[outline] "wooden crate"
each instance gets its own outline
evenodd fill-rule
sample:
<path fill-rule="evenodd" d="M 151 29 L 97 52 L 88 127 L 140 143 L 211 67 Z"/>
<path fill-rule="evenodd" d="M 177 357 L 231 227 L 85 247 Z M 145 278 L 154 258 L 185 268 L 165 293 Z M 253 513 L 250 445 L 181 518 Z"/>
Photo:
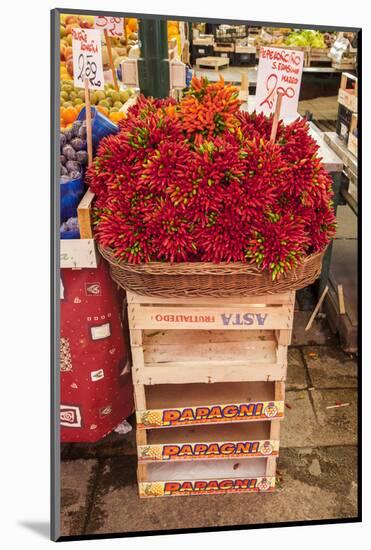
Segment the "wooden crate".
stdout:
<path fill-rule="evenodd" d="M 87 268 L 97 268 L 100 256 L 97 251 L 93 237 L 91 221 L 91 207 L 94 196 L 94 194 L 88 189 L 80 202 L 78 209 L 78 221 L 80 233 L 80 239 L 60 239 L 60 268 L 67 268 L 78 269 Z"/>
<path fill-rule="evenodd" d="M 197 69 L 213 69 L 217 71 L 222 68 L 228 67 L 230 62 L 230 61 L 228 57 L 218 57 L 208 56 L 210 57 L 197 58 L 196 61 L 196 65 Z"/>
<path fill-rule="evenodd" d="M 295 293 L 256 297 L 222 298 L 158 298 L 142 296 L 127 292 L 128 312 L 133 363 L 133 377 L 137 424 L 138 471 L 139 493 L 141 497 L 246 492 L 274 489 L 276 461 L 279 449 L 280 422 L 284 415 L 284 397 L 287 362 L 287 348 L 291 339 Z M 205 466 L 209 477 L 205 477 Z"/>
<path fill-rule="evenodd" d="M 211 384 L 203 383 L 181 384 L 162 384 L 143 386 L 136 384 L 134 390 L 135 394 L 136 408 L 137 430 L 141 430 L 212 424 L 227 424 L 241 422 L 250 422 L 275 419 L 282 419 L 284 415 L 284 382 L 278 381 L 270 382 L 219 382 Z M 135 357 L 133 361 L 135 366 Z"/>
<path fill-rule="evenodd" d="M 139 497 L 186 496 L 212 494 L 266 492 L 273 492 L 275 485 L 275 474 L 274 476 L 276 457 L 269 458 L 243 459 L 237 461 L 227 460 L 204 461 L 200 460 L 166 463 L 153 463 L 146 465 L 146 471 L 144 475 L 138 472 L 139 492 Z"/>
<path fill-rule="evenodd" d="M 310 49 L 308 53 L 308 66 L 315 66 L 320 63 L 322 64 L 327 62 L 330 66 L 332 64 L 332 60 L 329 56 L 330 48 L 316 48 L 310 47 Z"/>
<path fill-rule="evenodd" d="M 356 157 L 357 157 L 358 149 L 358 139 L 356 135 L 355 136 L 353 132 L 357 130 L 358 124 L 358 116 L 356 113 L 352 113 L 352 115 L 350 127 L 349 132 L 348 141 L 347 145 L 350 152 Z"/>
<path fill-rule="evenodd" d="M 287 347 L 290 342 L 295 293 L 258 298 L 224 299 L 206 299 L 199 298 L 187 299 L 187 304 L 169 299 L 144 297 L 128 292 L 128 311 L 132 352 L 135 363 L 133 373 L 134 383 L 148 385 L 204 382 L 209 383 L 220 382 L 285 380 L 287 365 Z"/>
<path fill-rule="evenodd" d="M 198 36 L 198 37 L 193 39 L 193 45 L 197 46 L 208 45 L 213 45 L 214 43 L 214 35 L 212 34 L 207 34 L 209 35 Z"/>
<path fill-rule="evenodd" d="M 237 53 L 256 54 L 256 46 L 246 45 L 237 44 L 236 42 L 235 48 L 235 52 Z"/>
<path fill-rule="evenodd" d="M 138 463 L 146 463 L 162 461 L 170 462 L 179 461 L 187 461 L 196 459 L 205 460 L 227 460 L 239 458 L 254 458 L 279 456 L 279 444 L 280 422 L 276 420 L 268 421 L 254 422 L 250 424 L 241 423 L 229 424 L 210 424 L 203 426 L 185 426 L 168 429 L 147 430 L 147 444 L 138 444 Z"/>
<path fill-rule="evenodd" d="M 214 51 L 217 52 L 234 52 L 235 50 L 235 44 L 233 43 L 227 43 L 219 42 L 221 43 L 216 42 L 213 47 Z"/>
<path fill-rule="evenodd" d="M 349 73 L 344 72 L 342 74 L 338 96 L 338 102 L 345 107 L 351 111 L 357 114 L 357 87 L 358 83 L 357 81 L 357 77 Z M 354 82 L 354 88 L 349 87 L 349 81 Z"/>

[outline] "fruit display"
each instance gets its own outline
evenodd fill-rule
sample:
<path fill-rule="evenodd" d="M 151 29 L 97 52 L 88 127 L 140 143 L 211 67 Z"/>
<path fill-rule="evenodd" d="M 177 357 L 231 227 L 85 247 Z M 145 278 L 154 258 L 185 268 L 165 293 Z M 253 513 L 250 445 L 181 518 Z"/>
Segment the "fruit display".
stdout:
<path fill-rule="evenodd" d="M 332 180 L 322 165 L 317 143 L 309 134 L 306 120 L 300 119 L 286 125 L 279 121 L 275 144 L 270 141 L 272 117 L 241 111 L 237 88 L 223 82 L 210 83 L 204 78 L 193 78 L 189 90 L 178 103 L 173 98 L 157 99 L 140 97 L 136 105 L 129 109 L 127 118 L 119 123 L 119 133 L 101 139 L 93 164 L 86 171 L 86 181 L 96 196 L 94 206 L 95 238 L 104 247 L 109 247 L 121 261 L 135 263 L 154 261 L 174 262 L 193 261 L 214 262 L 241 262 L 255 264 L 261 270 L 268 270 L 274 280 L 302 262 L 307 255 L 324 249 L 334 235 L 336 225 L 332 201 Z"/>
<path fill-rule="evenodd" d="M 133 89 L 128 89 L 116 91 L 112 83 L 106 83 L 103 90 L 90 90 L 90 97 L 91 105 L 97 108 L 103 114 L 109 118 L 114 122 L 117 122 L 125 117 L 125 113 L 119 111 L 133 93 Z M 75 88 L 72 81 L 67 80 L 62 80 L 60 90 L 60 120 L 61 128 L 67 128 L 76 120 L 80 111 L 85 105 L 85 91 L 81 88 Z"/>
<path fill-rule="evenodd" d="M 65 183 L 74 179 L 81 178 L 88 162 L 88 158 L 86 136 L 86 122 L 78 120 L 72 124 L 71 128 L 60 133 L 60 175 L 61 183 Z"/>
<path fill-rule="evenodd" d="M 85 16 L 69 14 L 62 14 L 60 18 L 60 75 L 63 80 L 73 79 L 72 43 L 72 28 L 94 28 L 94 16 Z"/>
<path fill-rule="evenodd" d="M 254 46 L 267 45 L 278 47 L 290 46 L 319 48 L 321 49 L 330 47 L 335 37 L 336 33 L 323 33 L 319 31 L 309 30 L 300 30 L 296 31 L 288 28 L 279 28 L 275 29 L 269 28 L 262 28 L 261 33 L 255 39 Z"/>
<path fill-rule="evenodd" d="M 309 46 L 315 48 L 326 48 L 326 44 L 324 38 L 324 36 L 321 32 L 312 30 L 306 30 L 304 29 L 299 31 L 295 31 L 289 34 L 285 39 L 284 44 L 290 46 Z"/>

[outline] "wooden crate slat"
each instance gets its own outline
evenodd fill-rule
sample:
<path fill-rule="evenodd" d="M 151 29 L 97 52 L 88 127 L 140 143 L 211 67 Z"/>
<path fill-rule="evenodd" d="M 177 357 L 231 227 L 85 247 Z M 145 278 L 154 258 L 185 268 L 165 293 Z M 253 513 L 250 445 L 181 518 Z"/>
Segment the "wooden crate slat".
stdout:
<path fill-rule="evenodd" d="M 270 477 L 247 478 L 235 478 L 211 480 L 206 481 L 202 480 L 193 480 L 181 481 L 139 482 L 139 498 L 146 498 L 172 496 L 194 496 L 216 494 L 233 494 L 250 493 L 273 492 L 275 489 L 275 477 Z"/>
<path fill-rule="evenodd" d="M 283 419 L 284 413 L 284 401 L 276 401 L 268 402 L 260 401 L 240 404 L 236 402 L 232 404 L 220 404 L 206 405 L 202 407 L 183 407 L 168 409 L 159 409 L 137 410 L 136 413 L 137 427 L 139 430 L 146 429 L 158 429 L 163 427 L 170 428 L 174 426 L 185 425 L 205 425 L 209 423 L 222 424 L 236 422 L 252 422 L 275 418 Z M 214 416 L 213 418 L 204 416 L 201 418 L 197 416 L 199 410 L 204 410 L 208 408 L 214 415 L 217 408 L 219 417 Z M 243 408 L 251 413 L 250 415 L 244 414 L 238 412 L 235 417 L 230 416 L 232 409 L 239 411 Z M 269 406 L 270 412 L 268 417 L 265 412 Z M 186 413 L 188 417 L 184 420 Z M 174 420 L 175 414 L 177 419 Z"/>
<path fill-rule="evenodd" d="M 91 220 L 91 210 L 92 204 L 94 197 L 94 193 L 89 189 L 88 189 L 81 200 L 77 208 L 78 222 L 80 234 L 80 239 L 93 239 L 93 234 Z"/>
<path fill-rule="evenodd" d="M 274 475 L 268 476 L 267 470 L 273 470 L 268 464 L 268 460 L 263 458 L 254 459 L 228 460 L 208 461 L 189 461 L 166 463 L 160 462 L 147 464 L 147 480 L 140 480 L 139 487 L 139 497 L 172 496 L 191 495 L 232 493 L 261 492 L 274 491 L 275 479 Z"/>
<path fill-rule="evenodd" d="M 205 460 L 220 459 L 251 458 L 277 456 L 279 452 L 279 438 L 274 440 L 270 439 L 271 425 L 274 421 L 256 422 L 249 425 L 243 424 L 197 426 L 168 429 L 150 430 L 146 431 L 148 440 L 143 444 L 138 444 L 138 461 L 145 463 L 156 461 L 192 460 L 199 459 Z"/>
<path fill-rule="evenodd" d="M 238 307 L 244 304 L 281 305 L 293 305 L 295 302 L 295 291 L 277 294 L 269 294 L 258 296 L 245 296 L 216 298 L 214 297 L 194 297 L 172 298 L 156 297 L 139 295 L 128 291 L 127 294 L 127 300 L 128 304 L 150 304 L 154 305 L 159 304 L 175 304 L 180 306 L 199 305 L 217 305 L 221 303 L 223 304 L 234 305 Z"/>
<path fill-rule="evenodd" d="M 229 382 L 250 381 L 259 381 L 286 380 L 287 367 L 285 364 L 265 365 L 259 365 L 233 364 L 225 366 L 221 364 L 210 365 L 189 365 L 189 363 L 173 363 L 173 368 L 152 364 L 143 368 L 133 369 L 133 379 L 135 384 L 151 385 L 156 384 L 213 383 L 217 383 L 225 381 Z"/>
<path fill-rule="evenodd" d="M 291 329 L 293 320 L 293 306 L 258 307 L 252 304 L 246 307 L 213 306 L 207 307 L 183 307 L 173 306 L 129 305 L 128 309 L 129 317 L 129 327 L 135 329 L 200 329 L 250 330 L 263 329 Z"/>
<path fill-rule="evenodd" d="M 170 346 L 177 345 L 181 342 L 186 346 L 197 344 L 201 344 L 205 342 L 211 343 L 225 343 L 226 345 L 230 343 L 252 343 L 256 341 L 266 342 L 271 341 L 274 337 L 274 331 L 266 330 L 236 331 L 214 330 L 178 330 L 138 330 L 142 335 L 142 342 L 144 347 L 155 345 Z"/>
<path fill-rule="evenodd" d="M 225 361 L 243 361 L 247 363 L 274 363 L 276 360 L 276 350 L 277 346 L 273 340 L 268 341 L 252 340 L 234 342 L 229 346 L 222 342 L 197 342 L 191 343 L 189 347 L 183 344 L 180 339 L 179 344 L 168 345 L 156 344 L 143 346 L 144 363 L 158 363 L 160 364 L 186 362 L 194 363 L 210 362 L 218 364 Z"/>

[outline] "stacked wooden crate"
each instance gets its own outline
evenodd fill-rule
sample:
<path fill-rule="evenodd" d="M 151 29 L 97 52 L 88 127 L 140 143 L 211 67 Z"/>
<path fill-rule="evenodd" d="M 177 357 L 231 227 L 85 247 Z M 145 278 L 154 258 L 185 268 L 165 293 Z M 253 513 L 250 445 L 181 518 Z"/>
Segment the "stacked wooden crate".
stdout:
<path fill-rule="evenodd" d="M 310 47 L 308 55 L 308 66 L 323 66 L 324 64 L 330 66 L 332 65 L 332 58 L 329 57 L 330 48 L 327 47 L 323 48 L 318 48 Z"/>
<path fill-rule="evenodd" d="M 235 298 L 169 298 L 141 296 L 127 292 L 128 313 L 133 363 L 133 376 L 137 423 L 138 471 L 139 493 L 141 497 L 272 491 L 275 485 L 276 461 L 279 449 L 280 423 L 284 414 L 284 394 L 287 364 L 287 348 L 291 339 L 295 293 Z"/>
<path fill-rule="evenodd" d="M 338 96 L 339 109 L 336 130 L 337 134 L 345 141 L 349 150 L 353 155 L 357 156 L 358 141 L 357 137 L 358 115 L 357 94 L 358 82 L 357 77 L 349 73 L 344 72 L 342 74 Z"/>

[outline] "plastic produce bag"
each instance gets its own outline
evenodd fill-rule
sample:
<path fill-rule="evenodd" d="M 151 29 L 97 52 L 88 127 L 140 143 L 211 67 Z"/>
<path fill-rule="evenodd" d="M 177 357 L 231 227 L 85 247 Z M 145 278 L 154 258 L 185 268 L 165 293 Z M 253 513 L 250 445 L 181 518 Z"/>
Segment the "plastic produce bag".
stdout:
<path fill-rule="evenodd" d="M 350 43 L 348 39 L 343 36 L 343 33 L 340 33 L 339 35 L 332 46 L 330 50 L 329 57 L 330 57 L 337 63 L 341 63 L 341 60 L 343 56 L 348 50 L 350 46 Z"/>

